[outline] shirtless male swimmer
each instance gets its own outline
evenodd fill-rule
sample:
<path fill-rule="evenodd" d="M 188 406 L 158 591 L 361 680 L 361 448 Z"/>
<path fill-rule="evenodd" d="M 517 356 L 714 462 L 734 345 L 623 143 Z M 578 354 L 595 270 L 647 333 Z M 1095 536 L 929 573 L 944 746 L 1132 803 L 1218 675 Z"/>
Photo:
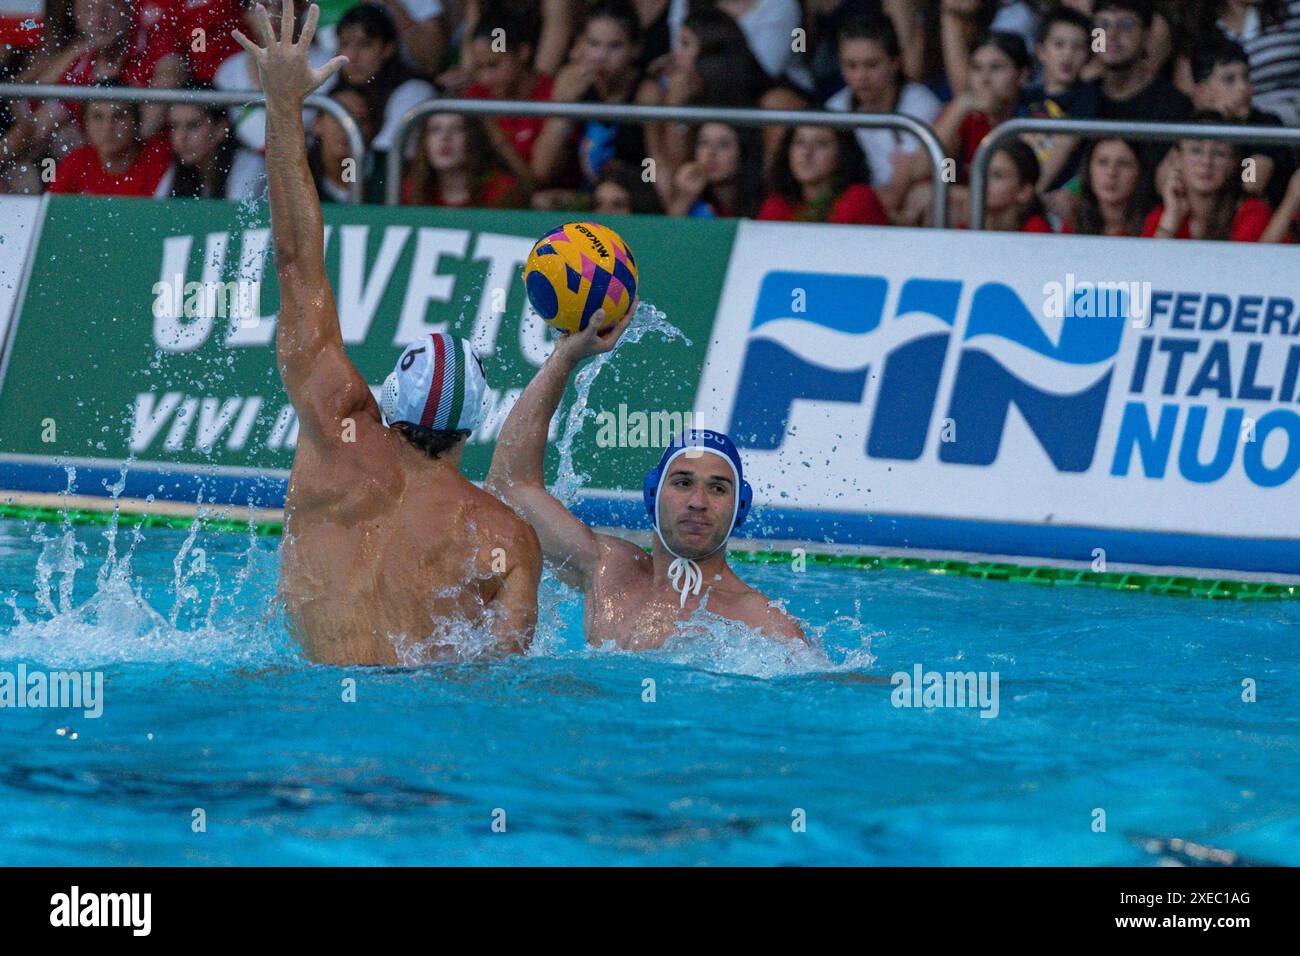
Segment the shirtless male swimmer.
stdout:
<path fill-rule="evenodd" d="M 549 425 L 571 374 L 582 359 L 613 349 L 637 309 L 635 299 L 621 322 L 598 334 L 605 312 L 597 309 L 584 330 L 564 335 L 511 410 L 499 434 L 485 488 L 516 508 L 536 528 L 544 554 L 559 578 L 584 592 L 586 640 L 597 647 L 608 640 L 627 650 L 658 649 L 707 599 L 707 611 L 742 623 L 770 638 L 807 641 L 801 627 L 793 618 L 735 575 L 725 559 L 725 542 L 748 513 L 752 495 L 737 450 L 725 435 L 705 430 L 686 432 L 666 448 L 659 465 L 645 479 L 644 498 L 656 531 L 650 554 L 627 540 L 594 532 L 547 491 L 543 481 L 543 458 Z"/>
<path fill-rule="evenodd" d="M 365 380 L 345 355 L 335 301 L 324 271 L 322 213 L 307 161 L 302 112 L 303 99 L 345 63 L 341 56 L 314 70 L 306 56 L 320 13 L 312 4 L 295 44 L 293 2 L 283 4 L 278 35 L 263 5 L 253 11 L 260 47 L 236 30 L 234 36 L 256 61 L 266 96 L 267 162 L 273 236 L 281 302 L 275 344 L 280 375 L 299 419 L 299 437 L 286 496 L 280 591 L 291 629 L 310 658 L 320 663 L 394 665 L 516 652 L 526 649 L 535 629 L 541 554 L 536 533 L 504 504 L 471 484 L 458 468 L 465 441 L 480 419 L 485 386 L 482 370 L 469 344 L 447 333 L 434 333 L 407 346 L 381 391 L 383 415 Z M 467 629 L 479 638 L 455 642 Z"/>

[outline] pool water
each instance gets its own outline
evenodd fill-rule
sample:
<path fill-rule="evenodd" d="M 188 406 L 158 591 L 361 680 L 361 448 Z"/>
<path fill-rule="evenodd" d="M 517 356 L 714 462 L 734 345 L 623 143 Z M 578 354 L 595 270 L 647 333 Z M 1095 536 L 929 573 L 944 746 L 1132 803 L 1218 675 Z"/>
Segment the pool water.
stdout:
<path fill-rule="evenodd" d="M 1300 603 L 1226 603 L 980 581 L 927 574 L 739 563 L 741 576 L 787 602 L 816 635 L 814 648 L 800 652 L 738 632 L 705 615 L 659 652 L 636 654 L 584 646 L 578 598 L 545 578 L 541 632 L 530 656 L 502 662 L 392 669 L 318 667 L 303 660 L 273 607 L 279 539 L 219 532 L 132 528 L 125 517 L 120 529 L 0 521 L 0 670 L 100 670 L 104 676 L 103 715 L 95 719 L 67 709 L 0 709 L 0 865 L 137 864 L 599 864 L 1138 865 L 1185 862 L 1166 842 L 1178 838 L 1229 852 L 1240 862 L 1300 865 L 1300 695 L 1296 691 Z M 896 708 L 889 676 L 919 664 L 926 670 L 998 672 L 998 716 L 985 719 L 975 707 Z M 1255 683 L 1257 701 L 1242 701 L 1246 678 Z"/>

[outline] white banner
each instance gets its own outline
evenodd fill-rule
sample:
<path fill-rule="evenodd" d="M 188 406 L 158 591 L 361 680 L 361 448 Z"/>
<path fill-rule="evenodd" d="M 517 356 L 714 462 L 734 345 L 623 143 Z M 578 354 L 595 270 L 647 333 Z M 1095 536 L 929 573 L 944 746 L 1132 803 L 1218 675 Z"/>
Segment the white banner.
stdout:
<path fill-rule="evenodd" d="M 916 548 L 1088 558 L 1090 533 L 1103 551 L 1108 541 L 1135 562 L 1300 574 L 1300 252 L 1288 246 L 923 231 L 742 222 L 739 229 L 699 392 L 697 414 L 729 431 L 741 449 L 759 503 L 784 514 L 794 533 L 815 534 L 809 513 L 832 513 L 847 543 L 897 543 Z"/>

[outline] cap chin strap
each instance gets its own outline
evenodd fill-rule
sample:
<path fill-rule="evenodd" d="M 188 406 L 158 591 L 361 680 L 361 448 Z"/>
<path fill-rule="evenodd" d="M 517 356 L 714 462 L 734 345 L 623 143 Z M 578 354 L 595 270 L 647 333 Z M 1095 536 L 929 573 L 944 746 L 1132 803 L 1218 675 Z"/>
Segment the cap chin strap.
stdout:
<path fill-rule="evenodd" d="M 703 580 L 703 574 L 696 560 L 681 556 L 669 546 L 660 528 L 660 497 L 663 483 L 669 473 L 672 462 L 680 455 L 688 451 L 697 450 L 697 446 L 691 446 L 673 454 L 662 468 L 654 502 L 654 529 L 661 544 L 674 558 L 666 572 L 671 585 L 680 595 L 679 607 L 684 608 L 687 594 L 699 595 Z M 716 547 L 701 557 L 706 558 L 723 548 L 730 536 L 738 512 L 740 491 L 739 478 L 734 463 L 726 456 L 720 456 L 730 465 L 733 476 L 733 516 L 727 533 Z"/>

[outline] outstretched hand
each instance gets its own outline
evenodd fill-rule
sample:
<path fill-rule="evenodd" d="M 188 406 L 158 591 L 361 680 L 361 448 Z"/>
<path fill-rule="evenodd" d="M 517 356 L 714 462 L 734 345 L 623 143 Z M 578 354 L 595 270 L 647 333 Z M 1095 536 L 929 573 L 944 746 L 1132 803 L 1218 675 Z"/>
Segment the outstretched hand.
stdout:
<path fill-rule="evenodd" d="M 624 317 L 614 324 L 602 329 L 606 314 L 603 308 L 593 313 L 586 328 L 578 332 L 565 333 L 556 344 L 556 350 L 566 352 L 572 360 L 576 362 L 588 357 L 607 352 L 613 349 L 635 315 L 639 299 L 634 297 Z"/>
<path fill-rule="evenodd" d="M 348 62 L 345 56 L 337 56 L 318 69 L 312 69 L 308 57 L 308 52 L 319 18 L 319 7 L 313 3 L 308 10 L 297 43 L 293 39 L 295 22 L 293 0 L 282 0 L 283 9 L 278 37 L 265 7 L 259 3 L 255 5 L 253 13 L 255 29 L 263 45 L 252 42 L 237 28 L 231 35 L 249 54 L 257 65 L 262 85 L 268 100 L 286 102 L 296 106 Z"/>

